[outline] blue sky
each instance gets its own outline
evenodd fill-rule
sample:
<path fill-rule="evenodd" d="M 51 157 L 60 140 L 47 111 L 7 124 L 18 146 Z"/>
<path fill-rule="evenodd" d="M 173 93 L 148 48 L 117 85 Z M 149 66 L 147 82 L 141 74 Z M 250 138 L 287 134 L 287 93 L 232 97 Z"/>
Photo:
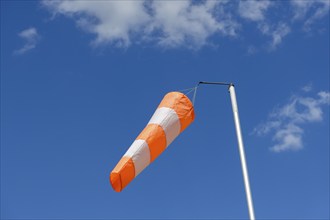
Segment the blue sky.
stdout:
<path fill-rule="evenodd" d="M 109 183 L 109 174 L 124 153 L 147 123 L 163 96 L 168 92 L 193 87 L 199 81 L 222 81 L 235 82 L 256 217 L 260 219 L 329 219 L 329 1 L 292 1 L 99 1 L 1 1 L 1 219 L 26 218 L 106 218 L 193 218 L 244 219 L 248 217 L 244 188 L 229 95 L 225 87 L 201 86 L 198 90 L 195 108 L 196 117 L 194 123 L 182 133 L 160 157 L 145 170 L 121 193 L 114 192 Z"/>

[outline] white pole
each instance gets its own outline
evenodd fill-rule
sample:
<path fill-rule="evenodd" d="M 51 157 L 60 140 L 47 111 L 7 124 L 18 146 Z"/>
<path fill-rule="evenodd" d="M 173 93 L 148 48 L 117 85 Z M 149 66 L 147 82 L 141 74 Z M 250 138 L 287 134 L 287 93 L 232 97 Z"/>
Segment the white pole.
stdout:
<path fill-rule="evenodd" d="M 237 103 L 236 98 L 235 89 L 233 84 L 230 84 L 229 89 L 232 105 L 233 112 L 236 130 L 240 155 L 242 169 L 245 186 L 246 195 L 247 199 L 249 214 L 251 220 L 255 220 L 254 211 L 252 197 L 250 187 L 248 173 L 245 156 L 243 140 L 241 132 L 239 116 Z"/>

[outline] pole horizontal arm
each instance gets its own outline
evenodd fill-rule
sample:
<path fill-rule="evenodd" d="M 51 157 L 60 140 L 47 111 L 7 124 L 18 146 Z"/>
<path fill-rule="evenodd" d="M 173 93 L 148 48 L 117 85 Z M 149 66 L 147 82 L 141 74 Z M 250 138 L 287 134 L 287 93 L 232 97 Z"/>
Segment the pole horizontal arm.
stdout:
<path fill-rule="evenodd" d="M 221 82 L 211 82 L 201 81 L 197 84 L 206 84 L 221 85 L 227 85 L 228 86 L 233 85 L 233 83 Z"/>

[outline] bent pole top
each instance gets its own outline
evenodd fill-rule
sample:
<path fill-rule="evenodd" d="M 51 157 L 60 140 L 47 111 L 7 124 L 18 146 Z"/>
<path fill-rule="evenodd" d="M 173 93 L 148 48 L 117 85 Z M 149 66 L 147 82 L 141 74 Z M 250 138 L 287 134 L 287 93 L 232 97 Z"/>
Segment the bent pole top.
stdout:
<path fill-rule="evenodd" d="M 245 156 L 244 148 L 243 139 L 241 131 L 239 116 L 235 90 L 234 85 L 233 83 L 219 82 L 209 82 L 201 81 L 196 85 L 199 86 L 200 84 L 219 85 L 223 85 L 228 86 L 228 88 L 230 95 L 231 100 L 234 119 L 235 125 L 238 144 L 241 162 L 243 176 L 245 188 L 247 203 L 248 204 L 249 216 L 251 220 L 255 220 L 254 210 L 253 206 L 253 202 L 251 192 L 248 174 L 248 171 Z"/>
<path fill-rule="evenodd" d="M 229 86 L 233 85 L 233 83 L 221 82 L 211 82 L 201 81 L 197 84 L 199 85 L 200 84 L 205 84 L 220 85 L 225 85 Z"/>

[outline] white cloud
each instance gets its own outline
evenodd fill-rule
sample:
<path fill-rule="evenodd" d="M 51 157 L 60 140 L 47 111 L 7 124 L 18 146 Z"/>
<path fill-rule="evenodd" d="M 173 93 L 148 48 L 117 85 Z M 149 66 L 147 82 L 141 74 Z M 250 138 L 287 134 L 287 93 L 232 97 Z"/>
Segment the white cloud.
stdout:
<path fill-rule="evenodd" d="M 275 50 L 280 43 L 281 45 L 283 38 L 291 32 L 291 29 L 288 24 L 282 21 L 276 25 L 272 24 L 266 16 L 266 12 L 270 8 L 275 5 L 275 1 L 261 0 L 243 0 L 239 2 L 238 8 L 238 12 L 241 17 L 248 20 L 256 22 L 259 30 L 264 35 L 271 37 L 271 41 L 269 44 L 269 50 Z"/>
<path fill-rule="evenodd" d="M 293 6 L 293 11 L 294 15 L 293 19 L 300 19 L 304 18 L 307 13 L 307 12 L 311 7 L 314 3 L 313 1 L 306 1 L 296 0 L 292 0 L 291 2 L 292 8 Z"/>
<path fill-rule="evenodd" d="M 252 0 L 248 0 L 244 1 L 240 1 L 239 3 L 238 10 L 240 16 L 246 19 L 253 21 L 261 21 L 265 19 L 265 14 L 268 8 L 273 5 L 271 1 L 265 0 L 258 1 Z"/>
<path fill-rule="evenodd" d="M 17 35 L 25 41 L 25 43 L 23 47 L 19 49 L 14 51 L 14 54 L 20 55 L 25 53 L 35 48 L 38 42 L 39 38 L 40 38 L 38 33 L 37 32 L 36 28 L 32 27 L 24 30 Z"/>
<path fill-rule="evenodd" d="M 258 28 L 262 34 L 271 37 L 271 41 L 269 44 L 269 50 L 275 50 L 280 43 L 281 45 L 283 38 L 291 32 L 291 30 L 288 24 L 282 21 L 276 25 L 272 24 L 266 16 L 266 12 L 270 8 L 275 5 L 275 1 L 261 0 L 243 0 L 239 2 L 238 9 L 239 15 L 243 18 L 252 21 L 257 22 Z M 247 52 L 250 53 L 250 50 Z"/>
<path fill-rule="evenodd" d="M 328 0 L 309 0 L 304 1 L 300 0 L 292 0 L 291 3 L 294 13 L 293 20 L 301 20 L 305 19 L 304 24 L 304 29 L 305 31 L 309 31 L 311 29 L 311 25 L 317 20 L 322 18 L 328 14 L 329 13 L 330 1 Z"/>
<path fill-rule="evenodd" d="M 94 45 L 109 43 L 122 47 L 128 47 L 131 43 L 133 38 L 137 41 L 154 41 L 158 44 L 165 47 L 175 47 L 182 46 L 194 48 L 199 48 L 207 43 L 207 38 L 216 33 L 225 35 L 234 36 L 236 29 L 236 24 L 223 14 L 219 15 L 220 21 L 215 16 L 215 9 L 221 10 L 222 1 L 210 1 L 200 2 L 197 4 L 191 1 L 73 1 L 63 0 L 61 1 L 43 1 L 43 5 L 56 14 L 62 14 L 70 17 L 74 19 L 79 27 L 88 32 L 95 34 L 96 38 L 93 42 Z"/>
<path fill-rule="evenodd" d="M 286 124 L 286 125 L 276 131 L 273 140 L 279 142 L 270 149 L 275 152 L 280 152 L 290 150 L 295 151 L 299 150 L 303 148 L 302 137 L 303 132 L 302 128 L 299 127 L 294 124 Z"/>
<path fill-rule="evenodd" d="M 312 91 L 313 87 L 311 83 L 309 84 L 308 84 L 301 88 L 304 92 L 308 92 Z"/>
<path fill-rule="evenodd" d="M 320 104 L 325 104 L 330 105 L 330 93 L 328 92 L 322 91 L 318 93 L 319 98 L 320 96 L 319 101 Z"/>
<path fill-rule="evenodd" d="M 256 54 L 258 52 L 257 48 L 253 45 L 249 45 L 247 48 L 247 54 L 250 55 Z"/>
<path fill-rule="evenodd" d="M 43 1 L 43 4 L 50 9 L 56 14 L 62 14 L 71 17 L 76 21 L 77 25 L 85 31 L 95 34 L 96 37 L 92 43 L 96 45 L 107 43 L 112 43 L 118 46 L 126 47 L 130 45 L 131 41 L 131 35 L 139 31 L 150 19 L 150 17 L 145 9 L 143 1 L 66 1 Z"/>
<path fill-rule="evenodd" d="M 323 105 L 330 105 L 330 93 L 328 92 L 322 91 L 317 94 L 317 97 L 306 97 L 296 96 L 292 97 L 288 103 L 272 112 L 269 117 L 267 122 L 263 123 L 259 125 L 254 129 L 254 133 L 259 136 L 264 135 L 271 133 L 273 134 L 273 140 L 277 143 L 271 147 L 271 150 L 275 152 L 279 152 L 291 150 L 295 151 L 303 148 L 303 144 L 302 137 L 304 132 L 303 125 L 314 122 L 319 122 L 323 120 Z"/>
<path fill-rule="evenodd" d="M 290 33 L 291 31 L 290 27 L 285 23 L 283 22 L 281 22 L 275 26 L 271 26 L 266 23 L 260 24 L 259 27 L 260 31 L 265 35 L 270 36 L 272 39 L 269 45 L 271 50 L 275 50 L 276 49 L 278 45 L 282 43 L 284 37 Z"/>
<path fill-rule="evenodd" d="M 260 124 L 254 129 L 253 133 L 258 134 L 256 135 L 260 136 L 264 135 L 268 133 L 274 129 L 276 129 L 280 127 L 281 126 L 281 122 L 280 120 L 276 120 L 272 119 L 270 120 L 265 123 Z"/>
<path fill-rule="evenodd" d="M 214 10 L 219 8 L 221 1 L 208 1 L 204 4 L 192 4 L 188 1 L 153 1 L 152 8 L 154 13 L 153 20 L 151 24 L 151 29 L 154 30 L 159 31 L 163 34 L 159 37 L 158 43 L 167 47 L 174 47 L 186 44 L 188 44 L 192 47 L 200 47 L 206 44 L 208 37 L 216 33 L 220 33 L 224 35 L 228 35 L 235 36 L 236 24 L 228 18 L 221 17 L 223 18 L 221 20 L 217 20 L 214 13 Z"/>
<path fill-rule="evenodd" d="M 271 39 L 268 49 L 275 50 L 296 25 L 292 27 L 292 21 L 302 23 L 304 29 L 308 30 L 315 21 L 324 17 L 329 11 L 330 0 L 291 0 L 289 5 L 286 1 L 254 0 L 231 1 L 227 0 L 205 0 L 201 1 L 187 0 L 174 1 L 170 0 L 131 0 L 99 1 L 43 0 L 41 4 L 55 15 L 63 15 L 74 20 L 78 27 L 84 31 L 95 35 L 91 45 L 98 46 L 108 44 L 114 46 L 128 48 L 131 44 L 148 43 L 155 44 L 164 48 L 171 48 L 184 47 L 192 49 L 198 49 L 206 45 L 214 45 L 210 39 L 225 37 L 245 40 L 245 36 L 240 36 L 243 25 L 256 25 L 258 30 L 265 36 Z M 290 5 L 292 14 L 283 13 L 280 9 Z M 249 49 L 248 53 L 253 54 L 258 48 L 254 45 L 255 50 Z M 239 22 L 243 20 L 254 21 L 250 24 Z M 270 10 L 279 10 L 274 12 Z M 253 27 L 250 31 L 254 31 Z"/>
<path fill-rule="evenodd" d="M 323 112 L 321 107 L 325 104 L 329 104 L 329 92 L 325 92 L 323 91 L 318 93 L 318 98 L 304 97 L 292 97 L 290 102 L 272 114 L 273 117 L 277 117 L 287 119 L 294 123 L 299 123 L 314 122 L 321 121 L 323 118 Z"/>

